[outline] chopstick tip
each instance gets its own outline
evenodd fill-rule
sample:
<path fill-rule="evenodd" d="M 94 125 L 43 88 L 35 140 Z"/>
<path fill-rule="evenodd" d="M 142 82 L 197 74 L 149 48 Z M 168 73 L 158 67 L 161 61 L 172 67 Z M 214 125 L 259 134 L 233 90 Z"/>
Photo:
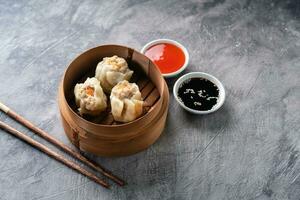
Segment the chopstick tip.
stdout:
<path fill-rule="evenodd" d="M 4 111 L 2 112 L 8 113 L 10 109 L 9 107 L 8 107 L 0 101 L 0 110 Z"/>

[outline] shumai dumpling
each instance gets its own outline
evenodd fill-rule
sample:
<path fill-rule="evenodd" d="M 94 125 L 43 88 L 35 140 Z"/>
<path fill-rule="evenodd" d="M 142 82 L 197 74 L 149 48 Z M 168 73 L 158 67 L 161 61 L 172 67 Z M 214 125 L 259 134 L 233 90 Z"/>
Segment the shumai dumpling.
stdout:
<path fill-rule="evenodd" d="M 120 82 L 115 86 L 113 88 L 110 95 L 111 105 L 112 114 L 115 120 L 121 122 L 127 122 L 132 121 L 142 115 L 143 109 L 143 101 L 138 86 L 134 83 L 129 83 L 129 82 L 125 80 Z"/>
<path fill-rule="evenodd" d="M 92 115 L 94 116 L 99 114 L 107 108 L 107 98 L 102 89 L 99 80 L 93 77 L 94 78 L 87 78 L 87 80 L 83 83 L 76 84 L 74 90 L 76 104 L 79 108 L 78 109 L 80 114 L 87 114 Z"/>
<path fill-rule="evenodd" d="M 128 67 L 128 65 L 125 59 L 115 55 L 111 57 L 104 57 L 102 61 L 98 63 L 95 76 L 100 82 L 101 85 L 103 89 L 106 93 L 110 93 L 112 89 L 115 85 L 121 81 L 130 79 L 133 73 Z"/>

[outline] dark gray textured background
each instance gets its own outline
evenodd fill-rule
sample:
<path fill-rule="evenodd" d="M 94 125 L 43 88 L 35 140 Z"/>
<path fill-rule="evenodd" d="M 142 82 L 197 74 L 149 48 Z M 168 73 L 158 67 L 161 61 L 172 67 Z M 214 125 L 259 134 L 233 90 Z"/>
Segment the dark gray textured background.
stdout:
<path fill-rule="evenodd" d="M 198 116 L 188 114 L 179 107 L 172 96 L 166 128 L 159 140 L 147 150 L 132 156 L 120 158 L 110 158 L 92 157 L 128 181 L 128 185 L 124 188 L 114 187 L 110 191 L 102 188 L 91 181 L 41 153 L 3 131 L 0 132 L 0 200 L 105 199 L 215 199 L 257 199 L 300 200 L 300 114 L 300 2 L 296 0 L 265 0 L 247 1 L 243 0 L 161 1 L 73 1 L 69 0 L 47 1 L 30 0 L 18 1 L 0 0 L 0 100 L 65 143 L 71 145 L 63 133 L 56 100 L 58 84 L 68 63 L 79 54 L 89 48 L 106 43 L 115 43 L 127 45 L 139 50 L 145 43 L 158 38 L 168 38 L 177 40 L 186 46 L 190 54 L 190 64 L 185 72 L 192 71 L 203 71 L 213 74 L 223 82 L 226 88 L 227 98 L 223 108 L 212 115 Z M 1 119 L 45 144 L 47 143 L 1 113 Z M 173 86 L 175 79 L 168 80 L 169 88 Z"/>

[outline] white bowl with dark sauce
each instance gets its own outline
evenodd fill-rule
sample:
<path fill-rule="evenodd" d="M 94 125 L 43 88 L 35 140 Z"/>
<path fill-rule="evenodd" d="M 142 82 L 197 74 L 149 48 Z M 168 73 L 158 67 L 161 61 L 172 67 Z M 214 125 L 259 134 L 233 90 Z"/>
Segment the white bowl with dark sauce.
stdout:
<path fill-rule="evenodd" d="M 173 90 L 173 94 L 175 98 L 180 105 L 182 107 L 186 110 L 192 113 L 197 114 L 206 114 L 214 112 L 220 108 L 223 104 L 225 100 L 225 90 L 223 84 L 215 77 L 209 74 L 202 72 L 191 72 L 180 77 L 175 83 Z"/>

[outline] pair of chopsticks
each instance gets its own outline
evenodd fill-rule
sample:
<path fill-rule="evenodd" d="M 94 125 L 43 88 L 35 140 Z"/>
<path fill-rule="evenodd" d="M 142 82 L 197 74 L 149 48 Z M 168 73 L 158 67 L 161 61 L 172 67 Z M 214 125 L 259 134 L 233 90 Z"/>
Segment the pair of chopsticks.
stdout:
<path fill-rule="evenodd" d="M 89 160 L 85 157 L 76 151 L 67 146 L 60 141 L 41 129 L 36 126 L 29 121 L 18 114 L 2 103 L 0 101 L 0 109 L 9 116 L 37 134 L 49 142 L 61 149 L 65 152 L 77 159 L 91 168 L 99 172 L 108 178 L 109 178 L 122 187 L 125 183 L 125 182 L 101 166 Z M 106 188 L 110 187 L 108 183 L 101 179 L 91 172 L 86 170 L 74 162 L 68 159 L 57 153 L 41 143 L 33 139 L 21 132 L 13 128 L 0 120 L 0 128 L 8 132 L 26 142 L 53 158 L 71 168 L 86 176 L 97 183 Z"/>

